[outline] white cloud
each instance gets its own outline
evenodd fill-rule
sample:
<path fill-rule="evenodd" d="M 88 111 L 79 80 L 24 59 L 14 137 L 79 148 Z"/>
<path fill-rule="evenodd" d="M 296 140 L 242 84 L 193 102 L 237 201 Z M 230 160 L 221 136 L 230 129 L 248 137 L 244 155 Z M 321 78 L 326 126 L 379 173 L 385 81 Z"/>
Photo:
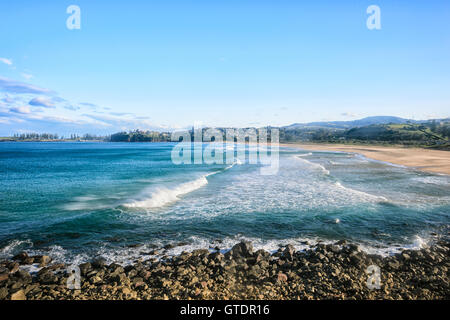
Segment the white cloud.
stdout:
<path fill-rule="evenodd" d="M 17 81 L 2 77 L 0 77 L 0 90 L 2 90 L 9 93 L 24 94 L 50 94 L 53 92 L 52 91 L 48 89 L 42 88 L 29 84 Z"/>
<path fill-rule="evenodd" d="M 11 59 L 4 58 L 0 58 L 0 62 L 5 63 L 3 64 L 11 65 L 13 64 Z"/>
<path fill-rule="evenodd" d="M 344 112 L 340 114 L 342 115 L 341 116 L 354 118 L 359 116 L 353 113 L 348 112 Z"/>
<path fill-rule="evenodd" d="M 21 73 L 22 77 L 26 79 L 27 80 L 31 80 L 29 79 L 33 78 L 33 75 L 26 73 Z"/>
<path fill-rule="evenodd" d="M 35 106 L 39 106 L 47 108 L 54 108 L 55 106 L 51 99 L 50 99 L 46 97 L 35 97 L 37 98 L 33 98 L 29 103 L 30 105 Z"/>
<path fill-rule="evenodd" d="M 10 112 L 22 114 L 30 114 L 30 112 L 31 112 L 29 107 L 25 106 L 20 106 L 22 107 L 14 107 L 9 109 Z"/>

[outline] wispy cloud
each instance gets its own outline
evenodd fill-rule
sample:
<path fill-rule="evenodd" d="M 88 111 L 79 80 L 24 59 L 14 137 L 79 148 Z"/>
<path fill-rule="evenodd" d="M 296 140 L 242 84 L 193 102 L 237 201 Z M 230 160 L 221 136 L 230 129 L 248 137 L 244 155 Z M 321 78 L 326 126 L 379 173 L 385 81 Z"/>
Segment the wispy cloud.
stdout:
<path fill-rule="evenodd" d="M 9 109 L 10 112 L 21 114 L 30 114 L 31 112 L 29 107 L 25 106 L 20 106 L 22 107 L 14 107 Z"/>
<path fill-rule="evenodd" d="M 52 91 L 48 89 L 42 88 L 29 84 L 2 77 L 0 77 L 0 90 L 1 90 L 8 93 L 25 94 L 50 94 L 54 93 Z"/>
<path fill-rule="evenodd" d="M 82 116 L 98 121 L 98 124 L 122 130 L 140 129 L 147 130 L 154 130 L 161 131 L 165 128 L 156 125 L 150 121 L 141 119 L 120 117 L 112 116 L 102 115 L 82 114 Z"/>
<path fill-rule="evenodd" d="M 11 59 L 4 58 L 0 58 L 0 62 L 1 62 L 8 65 L 12 65 L 13 63 Z"/>
<path fill-rule="evenodd" d="M 36 97 L 29 101 L 29 104 L 33 106 L 38 106 L 46 108 L 55 108 L 55 105 L 51 99 L 47 97 Z"/>
<path fill-rule="evenodd" d="M 28 73 L 21 73 L 21 76 L 27 80 L 31 80 L 29 79 L 33 78 L 33 75 Z"/>
<path fill-rule="evenodd" d="M 73 111 L 76 111 L 80 109 L 80 107 L 72 105 L 68 105 L 64 106 L 65 109 Z"/>
<path fill-rule="evenodd" d="M 110 115 L 117 116 L 124 116 L 133 115 L 132 113 L 116 112 L 109 112 Z"/>
<path fill-rule="evenodd" d="M 98 108 L 99 107 L 95 104 L 86 102 L 81 102 L 80 105 L 87 106 L 94 109 Z"/>
<path fill-rule="evenodd" d="M 8 95 L 6 95 L 1 101 L 6 103 L 7 104 L 11 104 L 15 102 L 16 100 Z"/>
<path fill-rule="evenodd" d="M 357 117 L 357 115 L 353 113 L 348 112 L 345 112 L 341 113 L 341 116 L 348 117 L 353 117 L 351 118 Z"/>

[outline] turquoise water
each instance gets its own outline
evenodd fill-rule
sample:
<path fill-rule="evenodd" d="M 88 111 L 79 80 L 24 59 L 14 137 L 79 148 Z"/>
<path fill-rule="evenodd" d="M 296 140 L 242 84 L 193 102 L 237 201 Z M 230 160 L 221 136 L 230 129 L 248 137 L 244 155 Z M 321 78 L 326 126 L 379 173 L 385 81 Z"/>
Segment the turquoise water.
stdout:
<path fill-rule="evenodd" d="M 280 167 L 277 175 L 261 175 L 259 166 L 242 161 L 233 165 L 174 165 L 170 156 L 174 144 L 166 143 L 151 144 L 111 143 L 0 143 L 0 258 L 9 256 L 20 250 L 50 254 L 56 258 L 70 262 L 79 262 L 101 255 L 112 261 L 130 261 L 154 248 L 170 244 L 179 244 L 167 254 L 175 254 L 185 250 L 218 246 L 224 249 L 243 239 L 253 240 L 256 247 L 274 250 L 281 244 L 291 243 L 301 248 L 319 241 L 352 240 L 359 243 L 367 250 L 386 254 L 404 247 L 417 248 L 438 238 L 447 236 L 450 222 L 450 176 L 430 174 L 367 159 L 354 154 L 326 152 L 312 152 L 286 148 L 280 148 Z"/>

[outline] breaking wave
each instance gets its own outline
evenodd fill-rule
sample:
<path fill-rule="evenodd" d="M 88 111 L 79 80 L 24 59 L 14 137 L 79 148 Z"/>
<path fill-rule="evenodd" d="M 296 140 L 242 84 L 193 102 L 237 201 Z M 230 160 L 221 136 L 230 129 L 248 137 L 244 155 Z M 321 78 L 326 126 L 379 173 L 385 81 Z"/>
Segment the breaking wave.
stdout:
<path fill-rule="evenodd" d="M 304 155 L 299 155 L 295 157 L 296 159 L 301 161 L 306 164 L 312 168 L 317 169 L 321 171 L 326 175 L 328 175 L 331 173 L 325 167 L 320 164 L 314 163 L 310 161 L 306 160 L 302 158 L 300 158 Z"/>
<path fill-rule="evenodd" d="M 204 175 L 192 181 L 186 182 L 178 185 L 172 188 L 163 187 L 144 192 L 143 197 L 139 200 L 134 200 L 130 202 L 126 203 L 121 206 L 131 208 L 156 208 L 161 207 L 180 200 L 180 197 L 187 194 L 197 190 L 207 185 L 208 183 L 208 177 L 227 170 L 232 168 L 235 165 L 240 165 L 243 163 L 237 159 L 234 163 L 222 170 L 220 170 L 210 173 Z"/>
<path fill-rule="evenodd" d="M 131 202 L 123 204 L 124 207 L 133 208 L 154 208 L 161 207 L 168 204 L 179 200 L 179 197 L 192 192 L 203 187 L 208 184 L 207 177 L 218 172 L 215 172 L 204 175 L 197 179 L 189 182 L 183 183 L 171 189 L 167 188 L 159 188 L 151 192 L 148 197 L 141 200 L 135 200 Z"/>
<path fill-rule="evenodd" d="M 384 201 L 387 202 L 388 200 L 388 199 L 382 196 L 373 195 L 362 191 L 357 190 L 347 187 L 343 186 L 340 182 L 335 182 L 335 185 L 339 188 L 345 190 L 354 194 L 357 194 L 363 197 L 363 198 L 367 198 L 371 199 Z"/>

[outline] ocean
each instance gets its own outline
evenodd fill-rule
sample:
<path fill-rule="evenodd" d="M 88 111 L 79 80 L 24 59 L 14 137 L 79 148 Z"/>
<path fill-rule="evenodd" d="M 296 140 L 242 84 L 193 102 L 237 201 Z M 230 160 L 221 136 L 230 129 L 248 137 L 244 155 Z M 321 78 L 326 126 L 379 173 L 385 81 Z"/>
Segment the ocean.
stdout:
<path fill-rule="evenodd" d="M 81 263 L 102 255 L 110 262 L 129 263 L 139 258 L 152 257 L 153 249 L 168 246 L 164 254 L 169 256 L 199 248 L 219 248 L 224 251 L 241 240 L 250 240 L 257 249 L 275 250 L 281 245 L 292 244 L 300 250 L 319 242 L 328 243 L 343 239 L 357 243 L 368 252 L 388 255 L 399 251 L 403 248 L 421 248 L 439 238 L 448 237 L 450 221 L 450 176 L 420 172 L 416 170 L 368 159 L 360 155 L 340 152 L 314 152 L 285 147 L 279 149 L 279 169 L 276 175 L 261 175 L 260 164 L 251 164 L 242 159 L 231 164 L 174 164 L 170 157 L 174 143 L 106 143 L 52 142 L 24 143 L 0 142 L 0 260 L 24 250 L 32 254 L 46 254 L 66 263 Z M 250 146 L 248 153 L 255 152 Z"/>

